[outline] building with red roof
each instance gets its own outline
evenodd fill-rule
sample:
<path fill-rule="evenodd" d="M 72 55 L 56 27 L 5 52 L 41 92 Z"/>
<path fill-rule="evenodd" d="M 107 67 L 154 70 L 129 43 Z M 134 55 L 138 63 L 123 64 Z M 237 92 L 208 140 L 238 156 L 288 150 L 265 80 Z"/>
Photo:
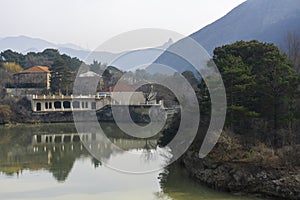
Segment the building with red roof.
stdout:
<path fill-rule="evenodd" d="M 51 76 L 49 68 L 45 66 L 36 66 L 29 68 L 22 71 L 14 74 L 13 77 L 13 81 L 8 88 L 13 93 L 15 93 L 15 95 L 22 95 L 32 93 L 41 93 L 50 89 L 50 78 Z"/>
<path fill-rule="evenodd" d="M 19 73 L 50 73 L 50 71 L 48 67 L 44 66 L 36 66 L 32 67 L 28 69 L 24 70 L 21 72 Z"/>
<path fill-rule="evenodd" d="M 29 68 L 22 71 L 18 73 L 15 73 L 13 76 L 15 86 L 19 88 L 42 88 L 48 90 L 50 89 L 50 78 L 51 76 L 49 68 L 45 66 L 35 66 L 30 68 Z"/>
<path fill-rule="evenodd" d="M 136 88 L 132 86 L 125 83 L 119 82 L 114 86 L 108 87 L 106 88 L 106 92 L 132 92 L 136 91 Z"/>

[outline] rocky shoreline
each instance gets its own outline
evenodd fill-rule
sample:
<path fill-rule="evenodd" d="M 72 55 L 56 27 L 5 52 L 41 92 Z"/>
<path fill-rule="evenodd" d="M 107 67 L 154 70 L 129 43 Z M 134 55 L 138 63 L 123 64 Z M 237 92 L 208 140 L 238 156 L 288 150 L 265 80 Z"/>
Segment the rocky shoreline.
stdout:
<path fill-rule="evenodd" d="M 284 199 L 293 200 L 300 199 L 300 168 L 295 167 L 291 168 L 287 167 L 272 167 L 268 165 L 267 166 L 252 162 L 232 161 L 226 161 L 217 159 L 209 156 L 203 159 L 200 159 L 197 152 L 188 151 L 182 160 L 183 164 L 192 178 L 214 189 L 234 193 L 252 195 L 260 197 L 267 197 L 273 199 Z"/>

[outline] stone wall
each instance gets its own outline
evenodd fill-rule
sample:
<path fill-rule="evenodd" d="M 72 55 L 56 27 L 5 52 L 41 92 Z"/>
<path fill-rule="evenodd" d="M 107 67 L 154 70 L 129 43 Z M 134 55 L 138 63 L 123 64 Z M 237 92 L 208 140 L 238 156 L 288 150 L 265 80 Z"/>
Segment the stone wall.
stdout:
<path fill-rule="evenodd" d="M 13 82 L 14 87 L 21 88 L 41 88 L 50 89 L 50 85 L 49 81 L 50 77 L 50 73 L 36 73 L 32 72 L 30 73 L 20 73 L 14 74 L 13 79 L 14 84 Z"/>

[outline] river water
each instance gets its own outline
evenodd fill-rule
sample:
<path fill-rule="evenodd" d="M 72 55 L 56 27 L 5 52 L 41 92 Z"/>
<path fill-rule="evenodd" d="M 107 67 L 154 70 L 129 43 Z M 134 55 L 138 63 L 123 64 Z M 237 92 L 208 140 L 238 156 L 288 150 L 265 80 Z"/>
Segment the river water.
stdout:
<path fill-rule="evenodd" d="M 157 138 L 147 139 L 135 139 L 122 135 L 114 123 L 102 123 L 101 127 L 109 133 L 107 137 L 116 145 L 121 147 L 124 151 L 114 149 L 108 144 L 99 142 L 95 143 L 88 141 L 95 136 L 89 134 L 81 135 L 85 142 L 78 140 L 75 127 L 71 124 L 58 124 L 24 125 L 9 127 L 0 127 L 0 200 L 7 200 L 78 200 L 100 200 L 133 200 L 137 199 L 150 200 L 200 200 L 223 199 L 249 200 L 257 198 L 242 197 L 215 191 L 201 185 L 188 177 L 187 172 L 181 167 L 175 164 L 162 168 L 158 168 L 166 162 L 167 156 L 160 157 L 156 154 L 162 151 L 157 145 Z M 153 167 L 152 172 L 133 174 L 127 170 L 134 165 L 140 167 L 149 166 Z M 97 148 L 97 152 L 101 152 L 100 156 L 92 156 L 89 149 Z M 129 156 L 123 151 L 138 155 L 138 159 Z M 63 134 L 65 138 L 59 137 Z"/>

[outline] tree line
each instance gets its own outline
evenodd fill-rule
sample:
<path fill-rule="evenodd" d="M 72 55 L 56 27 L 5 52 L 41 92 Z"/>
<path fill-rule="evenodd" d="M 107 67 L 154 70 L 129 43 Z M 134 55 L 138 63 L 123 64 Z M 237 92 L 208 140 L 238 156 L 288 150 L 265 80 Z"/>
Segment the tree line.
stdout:
<path fill-rule="evenodd" d="M 58 50 L 54 49 L 47 49 L 42 52 L 34 53 L 36 52 L 30 52 L 25 55 L 11 50 L 7 50 L 1 53 L 0 60 L 0 68 L 2 76 L 5 76 L 6 78 L 1 80 L 1 86 L 4 87 L 6 83 L 12 81 L 11 78 L 12 74 L 37 65 L 47 66 L 51 72 L 51 89 L 50 93 L 61 93 L 65 94 L 70 93 L 72 87 L 72 83 L 76 76 L 76 73 L 80 66 L 83 62 L 78 59 L 74 57 L 73 58 L 65 54 L 60 54 Z"/>
<path fill-rule="evenodd" d="M 288 54 L 279 50 L 274 44 L 266 43 L 262 43 L 258 41 L 239 41 L 235 43 L 216 48 L 214 51 L 213 60 L 221 73 L 226 91 L 227 105 L 227 111 L 225 127 L 230 129 L 236 133 L 252 135 L 254 140 L 257 139 L 275 147 L 292 144 L 300 140 L 298 130 L 300 123 L 300 116 L 299 75 L 297 72 L 298 67 Z M 200 91 L 200 105 L 202 114 L 210 115 L 210 101 L 207 89 L 203 80 L 199 85 Z"/>
<path fill-rule="evenodd" d="M 239 41 L 231 44 L 216 48 L 212 59 L 217 66 L 222 76 L 226 91 L 227 105 L 227 114 L 225 127 L 230 129 L 239 134 L 252 135 L 254 139 L 257 139 L 275 147 L 296 143 L 300 141 L 300 136 L 297 131 L 300 125 L 300 114 L 299 110 L 300 104 L 299 89 L 298 58 L 297 41 L 294 37 L 290 36 L 289 42 L 284 52 L 274 45 L 269 43 L 264 43 L 257 41 Z M 6 74 L 11 74 L 36 65 L 42 65 L 49 66 L 51 73 L 51 92 L 56 93 L 60 92 L 64 94 L 71 93 L 72 85 L 80 66 L 85 63 L 76 58 L 72 58 L 66 55 L 62 55 L 56 50 L 52 49 L 48 49 L 39 53 L 29 53 L 24 55 L 8 50 L 1 53 L 0 61 L 1 65 L 1 83 L 5 81 Z M 210 115 L 210 97 L 204 81 L 200 81 L 194 76 L 192 72 L 185 72 L 181 74 L 187 78 L 195 89 L 199 99 L 201 117 Z M 109 70 L 103 73 L 104 65 L 95 60 L 91 65 L 86 65 L 86 70 L 91 70 L 97 73 L 101 73 L 113 82 L 116 82 L 122 73 L 114 68 L 110 67 Z M 11 114 L 8 107 L 2 107 L 0 117 L 4 119 Z M 147 75 L 142 70 L 136 73 L 143 78 Z M 121 73 L 113 79 L 116 70 Z M 164 94 L 160 94 L 162 99 Z"/>

